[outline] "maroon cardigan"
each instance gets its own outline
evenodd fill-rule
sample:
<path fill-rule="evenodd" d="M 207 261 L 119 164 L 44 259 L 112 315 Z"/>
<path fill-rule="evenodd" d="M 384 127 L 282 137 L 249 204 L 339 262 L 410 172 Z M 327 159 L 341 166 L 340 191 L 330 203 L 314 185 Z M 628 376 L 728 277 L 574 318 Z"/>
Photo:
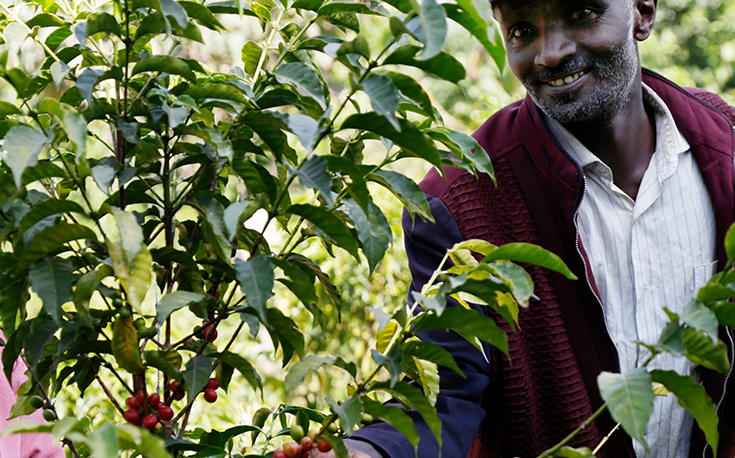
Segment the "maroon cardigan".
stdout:
<path fill-rule="evenodd" d="M 510 360 L 495 351 L 489 385 L 485 390 L 482 403 L 486 415 L 469 455 L 473 457 L 529 457 L 537 455 L 566 436 L 602 404 L 595 379 L 601 371 L 619 372 L 616 351 L 605 328 L 603 312 L 594 295 L 597 291 L 591 271 L 587 271 L 589 284 L 584 280 L 582 259 L 576 248 L 578 239 L 573 222 L 573 215 L 581 199 L 583 184 L 582 170 L 571 160 L 550 135 L 535 106 L 528 97 L 496 113 L 476 131 L 474 136 L 489 154 L 495 167 L 497 186 L 486 176 L 475 177 L 460 169 L 446 169 L 446 181 L 434 170 L 420 183 L 425 192 L 444 203 L 464 239 L 481 238 L 498 245 L 513 242 L 527 242 L 537 244 L 559 255 L 581 280 L 572 282 L 560 275 L 529 265 L 538 299 L 520 313 L 520 332 L 509 332 Z M 735 111 L 714 94 L 696 90 L 687 91 L 653 73 L 644 70 L 643 79 L 665 102 L 691 147 L 714 205 L 719 263 L 722 270 L 727 259 L 724 249 L 724 236 L 735 219 L 734 163 L 735 140 L 732 127 Z M 723 399 L 725 376 L 706 370 L 702 381 L 712 399 L 720 403 L 720 457 L 735 457 L 735 444 L 732 421 L 722 416 L 735 417 L 735 400 L 730 386 L 727 399 Z M 607 413 L 581 433 L 571 445 L 593 447 L 615 426 Z M 625 434 L 616 432 L 599 453 L 599 457 L 633 457 L 632 444 Z M 703 456 L 704 436 L 695 424 L 690 457 Z M 728 344 L 733 361 L 732 339 L 722 328 L 721 339 Z"/>

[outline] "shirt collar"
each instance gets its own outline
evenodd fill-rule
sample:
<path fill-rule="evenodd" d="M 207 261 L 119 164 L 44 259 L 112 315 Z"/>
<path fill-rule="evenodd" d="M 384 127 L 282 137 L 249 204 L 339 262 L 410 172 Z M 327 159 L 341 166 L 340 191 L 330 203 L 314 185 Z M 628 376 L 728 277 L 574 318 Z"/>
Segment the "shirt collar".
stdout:
<path fill-rule="evenodd" d="M 665 179 L 669 177 L 675 172 L 678 165 L 678 155 L 690 151 L 690 146 L 677 127 L 671 112 L 661 98 L 646 84 L 642 83 L 643 96 L 646 103 L 653 110 L 656 128 L 656 145 L 653 160 L 656 164 L 660 178 Z M 544 118 L 550 131 L 554 137 L 571 157 L 576 162 L 588 173 L 612 174 L 609 167 L 583 145 L 576 137 L 557 121 L 544 114 Z"/>

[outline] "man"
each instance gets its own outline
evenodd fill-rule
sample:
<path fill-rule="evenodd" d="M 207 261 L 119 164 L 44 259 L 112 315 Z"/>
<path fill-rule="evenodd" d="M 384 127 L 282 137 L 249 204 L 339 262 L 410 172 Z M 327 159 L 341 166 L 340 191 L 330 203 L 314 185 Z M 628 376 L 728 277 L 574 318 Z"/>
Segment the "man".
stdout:
<path fill-rule="evenodd" d="M 413 277 L 412 288 L 418 291 L 441 260 L 446 248 L 463 239 L 481 238 L 496 244 L 521 241 L 538 244 L 559 255 L 581 280 L 575 282 L 531 266 L 537 300 L 521 311 L 519 331 L 509 333 L 510 361 L 494 352 L 489 363 L 470 345 L 444 331 L 423 336 L 448 347 L 467 376 L 465 380 L 443 371 L 437 410 L 443 423 L 442 457 L 534 457 L 566 436 L 602 404 L 595 380 L 600 371 L 625 372 L 641 365 L 648 353 L 634 341 L 654 343 L 667 321 L 663 306 L 679 313 L 710 276 L 725 265 L 724 234 L 735 219 L 733 110 L 712 93 L 685 90 L 655 74 L 641 70 L 637 42 L 648 38 L 655 20 L 657 0 L 497 0 L 492 2 L 504 36 L 510 68 L 527 90 L 529 97 L 497 112 L 474 135 L 492 158 L 497 176 L 497 188 L 486 175 L 476 178 L 464 171 L 447 169 L 447 180 L 432 170 L 420 184 L 429 196 L 436 224 L 405 221 L 407 254 Z M 650 452 L 617 431 L 595 456 L 680 458 L 712 455 L 691 417 L 671 397 L 657 397 L 646 437 Z M 718 407 L 721 437 L 718 457 L 735 457 L 732 418 L 735 414 L 725 377 L 692 365 L 683 358 L 659 356 L 650 367 L 691 374 L 703 384 Z M 414 456 L 410 444 L 386 424 L 377 423 L 356 432 L 348 442 L 356 458 L 388 456 L 392 458 Z M 570 445 L 594 448 L 615 426 L 611 418 L 605 414 L 582 432 Z M 419 418 L 419 457 L 438 457 L 438 447 Z M 731 330 L 722 329 L 720 338 L 733 350 Z"/>

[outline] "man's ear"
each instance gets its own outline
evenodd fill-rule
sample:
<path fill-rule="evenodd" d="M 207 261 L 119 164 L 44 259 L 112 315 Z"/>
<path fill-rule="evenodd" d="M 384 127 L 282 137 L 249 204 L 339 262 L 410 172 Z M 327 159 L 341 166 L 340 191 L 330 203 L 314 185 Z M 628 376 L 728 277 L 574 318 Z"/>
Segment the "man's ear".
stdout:
<path fill-rule="evenodd" d="M 633 0 L 634 16 L 634 36 L 636 40 L 643 41 L 649 37 L 655 21 L 657 5 L 657 0 Z"/>

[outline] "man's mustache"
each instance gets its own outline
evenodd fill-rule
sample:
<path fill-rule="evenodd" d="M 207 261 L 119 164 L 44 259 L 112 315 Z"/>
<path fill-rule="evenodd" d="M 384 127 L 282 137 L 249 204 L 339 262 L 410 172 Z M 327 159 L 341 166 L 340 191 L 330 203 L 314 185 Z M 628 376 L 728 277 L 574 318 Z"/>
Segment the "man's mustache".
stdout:
<path fill-rule="evenodd" d="M 588 72 L 595 68 L 594 62 L 590 59 L 576 58 L 564 61 L 562 64 L 552 68 L 547 67 L 540 70 L 533 76 L 532 80 L 534 84 L 544 84 L 573 74 L 581 71 Z"/>

